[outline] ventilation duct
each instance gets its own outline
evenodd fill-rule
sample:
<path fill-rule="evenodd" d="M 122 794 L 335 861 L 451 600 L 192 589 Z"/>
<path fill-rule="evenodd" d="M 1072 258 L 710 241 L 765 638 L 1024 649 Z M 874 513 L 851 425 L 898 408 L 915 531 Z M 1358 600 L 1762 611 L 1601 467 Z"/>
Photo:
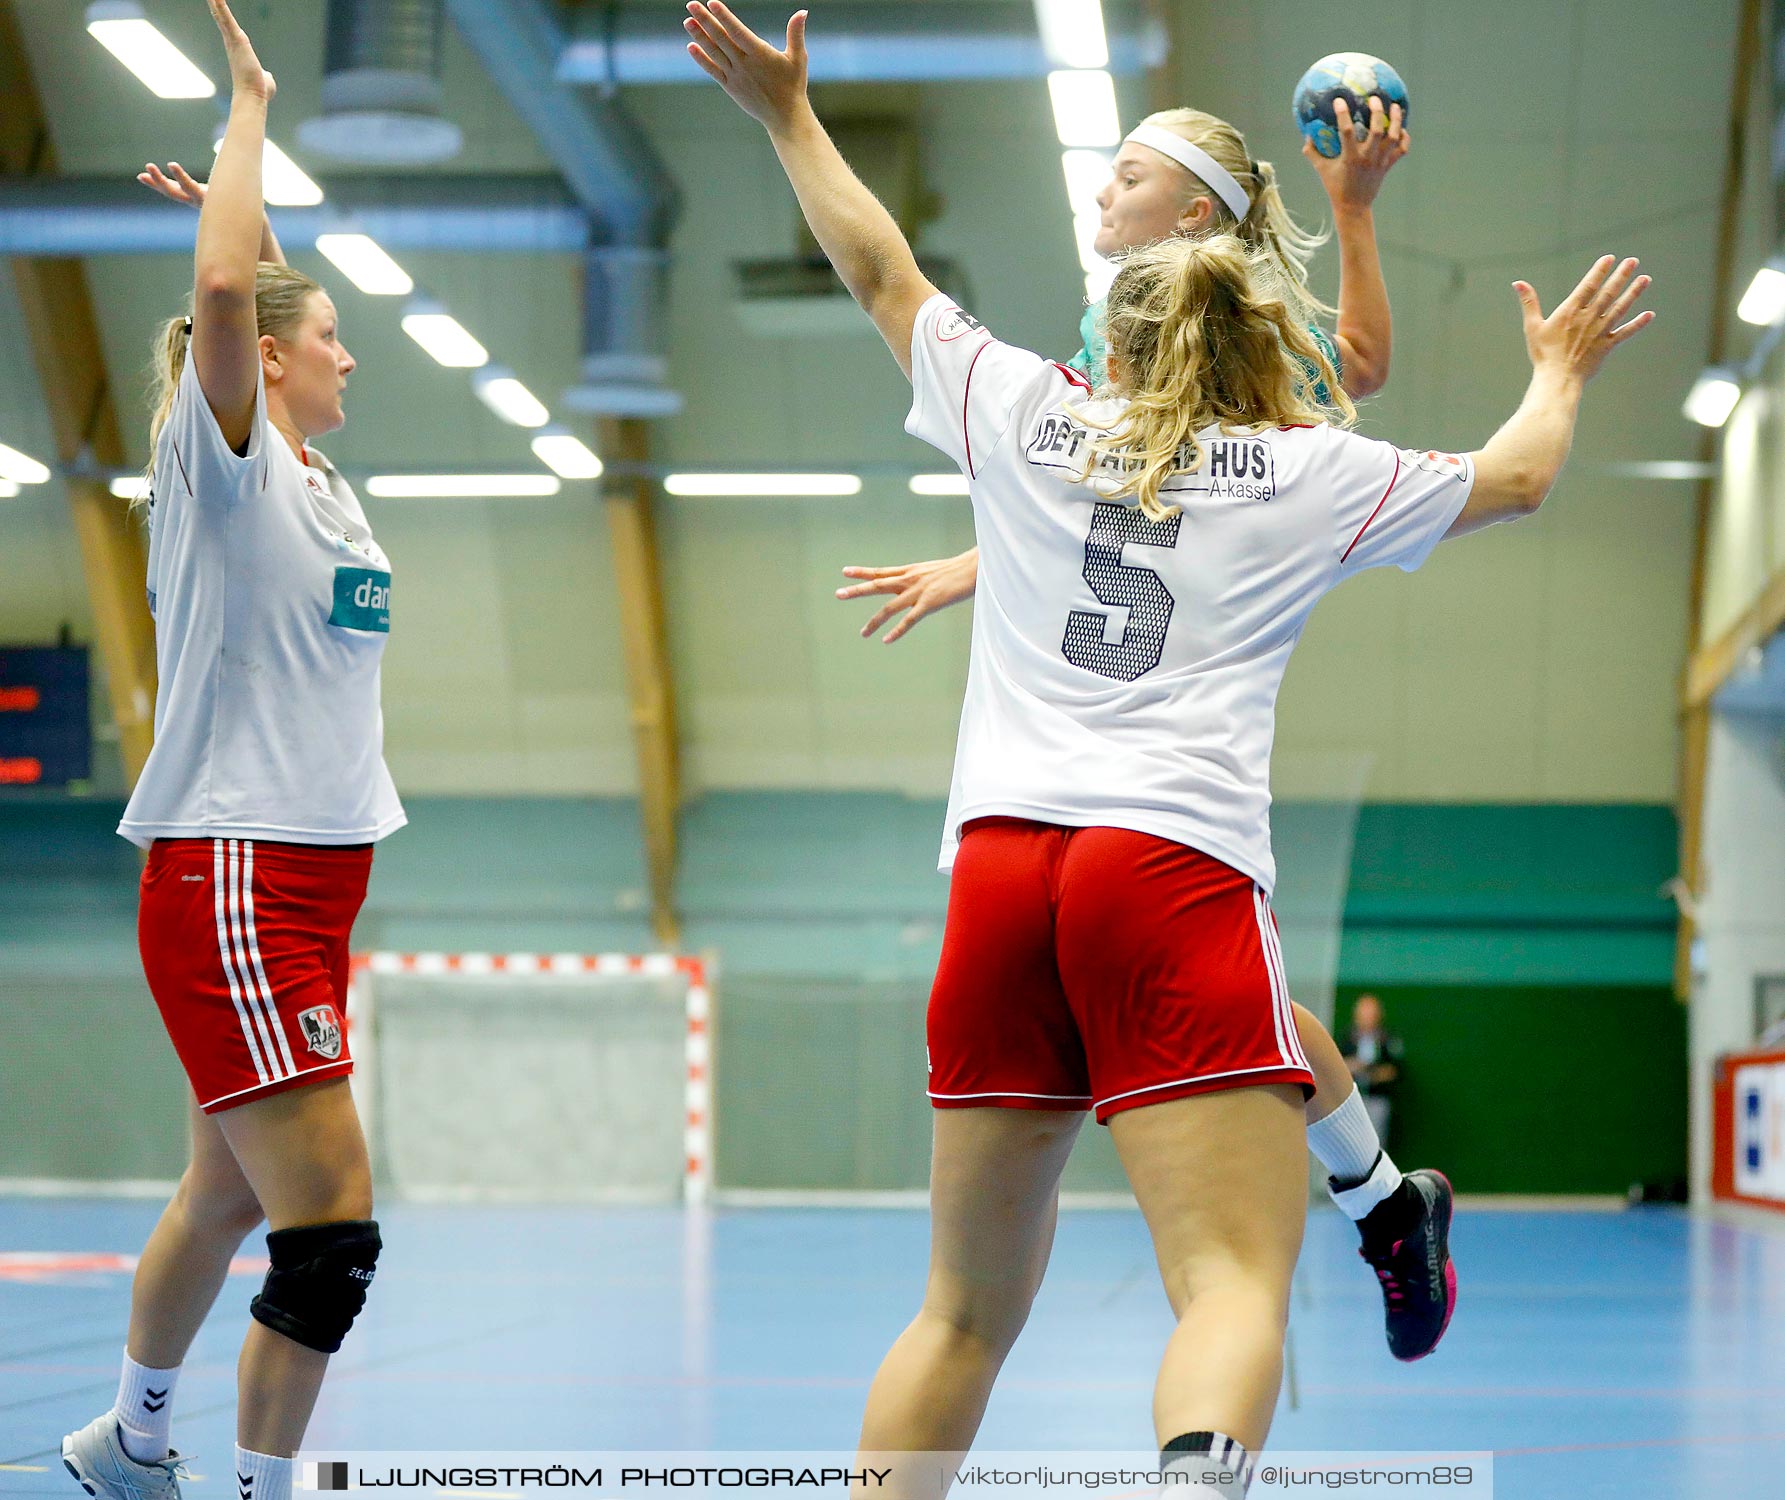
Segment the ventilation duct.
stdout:
<path fill-rule="evenodd" d="M 582 94 L 554 76 L 566 42 L 562 9 L 550 0 L 447 0 L 447 10 L 460 36 L 533 133 L 594 225 L 597 238 L 585 257 L 582 381 L 562 394 L 562 405 L 577 412 L 620 417 L 667 416 L 681 408 L 680 394 L 668 385 L 663 346 L 667 331 L 668 239 L 679 212 L 679 199 L 666 168 L 635 121 L 613 99 Z M 676 6 L 653 4 L 654 23 L 679 36 Z"/>
<path fill-rule="evenodd" d="M 328 0 L 324 68 L 321 90 L 322 114 L 299 124 L 298 139 L 306 149 L 334 160 L 373 164 L 414 165 L 444 161 L 458 155 L 464 139 L 458 126 L 440 114 L 445 99 L 442 84 L 443 14 L 440 0 Z"/>
<path fill-rule="evenodd" d="M 920 82 L 1043 78 L 1058 65 L 1048 58 L 1038 30 L 1033 0 L 989 0 L 971 5 L 958 0 L 905 0 L 875 5 L 827 5 L 815 8 L 809 76 L 811 82 Z M 687 54 L 678 5 L 584 5 L 573 12 L 572 31 L 555 64 L 558 82 L 601 88 L 645 84 L 707 84 L 706 76 Z M 1110 73 L 1129 77 L 1164 63 L 1168 44 L 1161 21 L 1132 5 L 1105 5 Z M 778 42 L 785 9 L 767 33 Z"/>
<path fill-rule="evenodd" d="M 525 254 L 584 253 L 593 241 L 588 217 L 556 176 L 498 175 L 388 177 L 347 175 L 331 186 L 329 204 L 315 208 L 273 208 L 269 215 L 286 249 L 312 248 L 318 234 L 351 229 L 368 234 L 387 250 Z M 0 257 L 80 257 L 117 254 L 192 253 L 197 220 L 191 212 L 147 194 L 130 181 L 77 178 L 37 179 L 0 178 Z"/>
<path fill-rule="evenodd" d="M 563 391 L 561 400 L 567 409 L 595 416 L 654 418 L 676 415 L 683 405 L 680 393 L 668 385 L 668 363 L 661 350 L 668 287 L 669 257 L 666 250 L 650 245 L 607 245 L 590 250 L 585 257 L 582 382 Z"/>

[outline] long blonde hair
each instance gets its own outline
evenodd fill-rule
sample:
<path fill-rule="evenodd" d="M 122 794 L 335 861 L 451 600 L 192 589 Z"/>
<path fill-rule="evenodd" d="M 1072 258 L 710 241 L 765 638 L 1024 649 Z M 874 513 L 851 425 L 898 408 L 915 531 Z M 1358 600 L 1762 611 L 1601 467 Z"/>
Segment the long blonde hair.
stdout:
<path fill-rule="evenodd" d="M 1307 267 L 1314 253 L 1330 237 L 1328 232 L 1313 233 L 1302 228 L 1290 214 L 1279 189 L 1275 170 L 1271 162 L 1253 160 L 1241 131 L 1219 117 L 1191 108 L 1175 108 L 1151 114 L 1141 123 L 1168 129 L 1201 149 L 1234 176 L 1252 203 L 1244 219 L 1237 219 L 1221 197 L 1188 168 L 1182 168 L 1196 186 L 1184 206 L 1195 197 L 1207 195 L 1213 207 L 1210 233 L 1231 233 L 1267 257 L 1272 278 L 1280 282 L 1280 294 L 1305 322 L 1312 323 L 1318 316 L 1335 314 L 1336 309 L 1317 298 L 1307 284 Z"/>
<path fill-rule="evenodd" d="M 1235 234 L 1170 238 L 1133 251 L 1122 261 L 1105 302 L 1105 339 L 1127 407 L 1108 423 L 1076 410 L 1073 414 L 1104 435 L 1093 439 L 1080 480 L 1086 480 L 1102 458 L 1126 476 L 1109 498 L 1135 496 L 1146 515 L 1163 520 L 1177 510 L 1160 499 L 1161 485 L 1174 473 L 1199 471 L 1207 454 L 1196 434 L 1217 423 L 1223 432 L 1253 433 L 1266 427 L 1326 422 L 1350 426 L 1356 411 L 1302 315 L 1279 293 L 1269 251 L 1245 243 Z M 1311 376 L 1326 383 L 1330 405 L 1322 406 L 1315 398 Z"/>
<path fill-rule="evenodd" d="M 150 458 L 142 490 L 133 506 L 146 504 L 153 480 L 155 451 L 162 430 L 171 411 L 190 351 L 191 312 L 164 321 L 157 333 L 150 368 Z M 323 289 L 314 279 L 286 265 L 261 261 L 256 267 L 255 300 L 257 333 L 287 339 L 300 327 L 308 309 L 309 296 Z"/>

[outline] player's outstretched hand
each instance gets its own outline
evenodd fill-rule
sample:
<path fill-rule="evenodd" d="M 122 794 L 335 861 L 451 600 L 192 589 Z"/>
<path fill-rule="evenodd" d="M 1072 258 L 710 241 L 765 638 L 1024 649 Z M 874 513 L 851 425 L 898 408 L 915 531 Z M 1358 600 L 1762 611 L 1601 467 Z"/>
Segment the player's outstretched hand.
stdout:
<path fill-rule="evenodd" d="M 792 118 L 805 99 L 807 78 L 806 11 L 796 12 L 788 21 L 785 50 L 778 50 L 751 31 L 721 0 L 691 0 L 683 25 L 690 39 L 686 49 L 700 67 L 716 80 L 743 110 L 772 132 Z"/>
<path fill-rule="evenodd" d="M 210 10 L 222 36 L 230 68 L 233 89 L 238 93 L 257 96 L 270 104 L 276 92 L 276 85 L 272 75 L 263 69 L 249 39 L 234 17 L 226 0 L 209 0 Z"/>
<path fill-rule="evenodd" d="M 883 594 L 891 596 L 860 630 L 865 639 L 896 615 L 905 614 L 883 638 L 883 643 L 893 643 L 925 617 L 973 596 L 977 584 L 978 554 L 974 548 L 956 557 L 890 567 L 849 566 L 842 569 L 845 577 L 863 581 L 836 590 L 840 601 Z"/>
<path fill-rule="evenodd" d="M 138 174 L 136 180 L 174 202 L 191 207 L 201 207 L 207 190 L 207 185 L 196 180 L 177 162 L 170 162 L 165 170 L 152 162 L 145 165 L 144 171 Z"/>
<path fill-rule="evenodd" d="M 1403 123 L 1401 106 L 1397 102 L 1385 112 L 1380 95 L 1369 96 L 1369 132 L 1362 141 L 1357 138 L 1346 98 L 1334 98 L 1333 105 L 1337 133 L 1341 144 L 1340 155 L 1330 158 L 1320 155 L 1309 138 L 1304 140 L 1302 152 L 1317 172 L 1334 208 L 1370 208 L 1389 170 L 1410 151 L 1410 132 Z"/>
<path fill-rule="evenodd" d="M 1552 369 L 1585 383 L 1596 373 L 1611 350 L 1648 326 L 1657 315 L 1651 310 L 1628 316 L 1651 283 L 1649 275 L 1635 275 L 1639 261 L 1633 257 L 1619 261 L 1608 255 L 1596 261 L 1570 295 L 1546 318 L 1533 286 L 1521 280 L 1512 284 L 1521 306 L 1528 352 L 1535 369 Z"/>

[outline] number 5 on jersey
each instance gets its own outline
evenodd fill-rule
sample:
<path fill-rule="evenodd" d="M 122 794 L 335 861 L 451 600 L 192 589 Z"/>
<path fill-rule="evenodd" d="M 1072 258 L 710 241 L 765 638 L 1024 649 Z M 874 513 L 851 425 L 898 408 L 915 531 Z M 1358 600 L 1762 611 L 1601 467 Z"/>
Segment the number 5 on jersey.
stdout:
<path fill-rule="evenodd" d="M 1154 521 L 1134 507 L 1100 501 L 1095 507 L 1085 547 L 1084 577 L 1096 598 L 1104 604 L 1128 609 L 1128 618 L 1120 640 L 1111 644 L 1105 638 L 1108 614 L 1076 610 L 1069 614 L 1062 648 L 1065 658 L 1075 666 L 1121 681 L 1133 681 L 1159 664 L 1175 600 L 1157 574 L 1149 568 L 1125 564 L 1121 559 L 1126 544 L 1168 548 L 1177 546 L 1182 513 Z"/>

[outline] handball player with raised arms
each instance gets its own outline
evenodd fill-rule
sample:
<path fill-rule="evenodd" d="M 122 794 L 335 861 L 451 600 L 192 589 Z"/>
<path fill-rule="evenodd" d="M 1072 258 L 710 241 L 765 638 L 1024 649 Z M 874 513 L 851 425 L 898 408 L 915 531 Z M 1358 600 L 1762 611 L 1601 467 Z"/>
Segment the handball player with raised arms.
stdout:
<path fill-rule="evenodd" d="M 233 89 L 227 126 L 208 186 L 150 167 L 141 179 L 171 197 L 200 204 L 191 313 L 164 326 L 158 351 L 162 388 L 152 429 L 148 570 L 159 674 L 154 746 L 119 829 L 149 853 L 140 888 L 139 937 L 147 980 L 190 1084 L 191 1161 L 138 1261 L 120 1390 L 114 1408 L 62 1442 L 64 1465 L 89 1494 L 107 1500 L 176 1500 L 182 1469 L 168 1439 L 179 1369 L 245 1235 L 265 1218 L 270 1265 L 240 1354 L 234 1488 L 240 1500 L 290 1500 L 291 1470 L 328 1364 L 363 1306 L 380 1249 L 366 1145 L 348 1084 L 352 1061 L 343 1025 L 351 927 L 365 894 L 374 844 L 406 821 L 383 759 L 379 667 L 389 628 L 390 568 L 350 487 L 309 440 L 343 424 L 342 394 L 355 362 L 339 339 L 336 307 L 317 283 L 286 266 L 264 218 L 261 175 L 267 113 L 276 87 L 224 0 L 208 0 L 227 54 Z"/>
<path fill-rule="evenodd" d="M 1369 130 L 1360 140 L 1343 96 L 1334 101 L 1340 152 L 1329 159 L 1305 141 L 1303 151 L 1318 173 L 1332 206 L 1342 264 L 1337 309 L 1320 304 L 1306 286 L 1306 264 L 1323 239 L 1298 227 L 1283 202 L 1272 163 L 1254 158 L 1241 132 L 1224 120 L 1186 107 L 1152 114 L 1126 138 L 1097 201 L 1103 219 L 1094 249 L 1113 259 L 1168 238 L 1233 233 L 1264 260 L 1267 280 L 1297 315 L 1339 376 L 1339 388 L 1354 400 L 1377 392 L 1387 380 L 1392 344 L 1390 306 L 1375 239 L 1372 206 L 1387 173 L 1411 148 L 1400 105 L 1371 96 Z M 1444 1175 L 1428 1168 L 1403 1174 L 1386 1152 L 1332 1034 L 1311 1011 L 1292 1002 L 1297 1039 L 1316 1077 L 1316 1090 L 1305 1105 L 1309 1146 L 1326 1170 L 1329 1196 L 1360 1229 L 1360 1254 L 1379 1278 L 1388 1344 L 1396 1358 L 1412 1362 L 1431 1353 L 1448 1327 L 1457 1301 L 1457 1280 L 1447 1241 L 1453 1191 Z M 952 558 L 892 567 L 847 567 L 844 575 L 861 581 L 838 590 L 839 599 L 890 595 L 861 631 L 865 637 L 902 614 L 883 639 L 893 643 L 929 614 L 972 597 L 978 580 L 978 547 Z M 1081 348 L 1067 364 L 1093 384 L 1106 378 L 1102 302 L 1087 308 L 1080 323 Z M 1313 398 L 1324 406 L 1332 399 L 1317 370 L 1309 369 Z M 1318 318 L 1336 310 L 1336 333 L 1329 337 Z"/>
<path fill-rule="evenodd" d="M 948 455 L 968 477 L 981 551 L 981 592 L 941 862 L 952 871 L 947 929 L 926 1023 L 934 1120 L 931 1260 L 922 1309 L 889 1351 L 871 1387 L 860 1440 L 863 1453 L 961 1453 L 970 1448 L 999 1368 L 1024 1323 L 1051 1249 L 1058 1177 L 1087 1110 L 1108 1127 L 1149 1227 L 1176 1322 L 1157 1376 L 1152 1413 L 1163 1462 L 1205 1482 L 1245 1487 L 1279 1395 L 1290 1283 L 1305 1216 L 1303 1104 L 1315 1081 L 1297 1042 L 1269 910 L 1268 773 L 1276 688 L 1305 619 L 1325 591 L 1370 566 L 1418 567 L 1440 540 L 1535 511 L 1567 456 L 1583 386 L 1612 348 L 1648 324 L 1634 261 L 1600 260 L 1547 319 L 1532 287 L 1515 283 L 1534 374 L 1522 405 L 1478 453 L 1406 451 L 1344 431 L 1350 398 L 1314 401 L 1305 366 L 1337 376 L 1260 256 L 1233 235 L 1167 239 L 1124 258 L 1106 305 L 1107 381 L 1093 397 L 1077 372 L 1003 342 L 926 281 L 895 223 L 837 153 L 806 99 L 805 11 L 790 19 L 784 50 L 762 41 L 720 2 L 689 4 L 690 54 L 767 133 L 817 240 L 914 385 L 906 427 Z M 1116 603 L 1127 609 L 1119 636 L 1105 629 Z"/>

